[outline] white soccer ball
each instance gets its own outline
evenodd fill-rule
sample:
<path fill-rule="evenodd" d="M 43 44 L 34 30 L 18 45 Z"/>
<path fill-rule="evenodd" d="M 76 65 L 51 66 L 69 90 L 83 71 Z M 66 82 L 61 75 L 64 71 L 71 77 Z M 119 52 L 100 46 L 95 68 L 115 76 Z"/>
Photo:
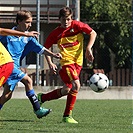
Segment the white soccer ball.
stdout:
<path fill-rule="evenodd" d="M 105 74 L 101 73 L 97 73 L 93 74 L 90 78 L 89 83 L 90 88 L 94 91 L 97 92 L 102 92 L 106 90 L 104 89 L 107 89 L 109 85 L 109 81 L 107 76 Z"/>

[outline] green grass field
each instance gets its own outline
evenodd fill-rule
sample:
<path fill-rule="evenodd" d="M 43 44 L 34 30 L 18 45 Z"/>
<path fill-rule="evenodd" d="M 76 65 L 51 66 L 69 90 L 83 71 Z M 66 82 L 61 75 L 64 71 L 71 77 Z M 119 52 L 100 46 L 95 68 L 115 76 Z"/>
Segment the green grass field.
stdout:
<path fill-rule="evenodd" d="M 4 108 L 0 111 L 0 133 L 131 133 L 133 132 L 133 128 L 131 124 L 133 111 L 132 110 L 132 100 L 77 100 L 73 113 L 74 119 L 78 120 L 79 124 L 70 124 L 62 123 L 62 116 L 65 106 L 65 100 L 58 100 L 47 102 L 45 103 L 45 107 L 50 108 L 54 109 L 53 110 L 47 117 L 40 119 L 36 118 L 36 117 L 32 110 L 32 107 L 27 99 L 13 99 L 11 100 L 5 104 Z"/>

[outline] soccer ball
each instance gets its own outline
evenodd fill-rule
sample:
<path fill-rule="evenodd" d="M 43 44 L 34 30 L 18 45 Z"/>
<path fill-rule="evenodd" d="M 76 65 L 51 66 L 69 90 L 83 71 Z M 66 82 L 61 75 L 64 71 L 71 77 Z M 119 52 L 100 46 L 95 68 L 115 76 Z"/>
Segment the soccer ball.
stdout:
<path fill-rule="evenodd" d="M 90 78 L 89 83 L 90 88 L 94 91 L 97 92 L 102 92 L 106 90 L 104 89 L 107 89 L 109 85 L 109 81 L 107 76 L 105 74 L 101 73 L 97 73 L 93 74 Z"/>

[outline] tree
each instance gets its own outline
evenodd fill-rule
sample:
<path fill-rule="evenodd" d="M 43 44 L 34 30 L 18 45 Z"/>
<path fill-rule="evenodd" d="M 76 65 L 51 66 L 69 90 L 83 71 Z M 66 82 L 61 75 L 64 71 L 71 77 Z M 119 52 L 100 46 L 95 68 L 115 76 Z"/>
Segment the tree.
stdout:
<path fill-rule="evenodd" d="M 131 20 L 132 16 L 131 7 L 131 0 L 81 0 L 81 17 L 80 15 L 81 20 L 87 23 L 96 30 L 97 34 L 98 34 L 97 39 L 96 45 L 94 47 L 95 51 L 97 49 L 96 53 L 97 52 L 98 52 L 105 49 L 115 54 L 115 61 L 116 67 L 131 68 L 131 39 L 132 31 Z M 96 64 L 96 66 L 101 67 L 102 67 L 102 64 L 101 63 L 97 61 L 94 65 Z M 97 59 L 99 57 L 99 53 L 98 55 Z"/>

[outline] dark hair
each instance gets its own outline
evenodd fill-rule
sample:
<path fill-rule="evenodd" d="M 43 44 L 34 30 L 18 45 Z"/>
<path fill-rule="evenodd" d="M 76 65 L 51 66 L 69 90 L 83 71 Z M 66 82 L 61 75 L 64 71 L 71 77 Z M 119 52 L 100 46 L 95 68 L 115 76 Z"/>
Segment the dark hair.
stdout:
<path fill-rule="evenodd" d="M 60 9 L 59 14 L 59 19 L 62 17 L 69 17 L 67 16 L 71 15 L 73 16 L 73 12 L 71 8 L 67 7 L 62 7 L 64 8 Z"/>
<path fill-rule="evenodd" d="M 17 12 L 16 18 L 16 22 L 18 25 L 18 21 L 22 21 L 27 19 L 31 17 L 32 17 L 32 15 L 30 11 L 25 10 L 21 10 Z"/>

